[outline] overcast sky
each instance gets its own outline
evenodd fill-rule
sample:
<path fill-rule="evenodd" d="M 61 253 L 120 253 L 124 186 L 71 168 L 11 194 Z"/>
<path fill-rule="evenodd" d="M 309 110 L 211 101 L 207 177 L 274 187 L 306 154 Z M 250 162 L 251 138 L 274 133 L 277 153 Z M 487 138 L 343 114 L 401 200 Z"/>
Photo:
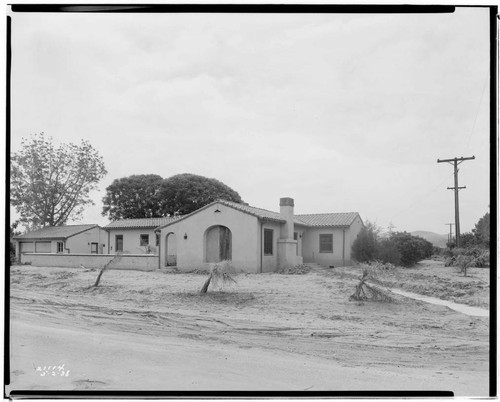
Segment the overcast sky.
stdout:
<path fill-rule="evenodd" d="M 470 231 L 489 208 L 489 9 L 459 7 L 454 14 L 332 14 L 296 15 L 274 14 L 12 14 L 12 151 L 18 151 L 22 137 L 43 131 L 57 143 L 87 140 L 103 155 L 108 174 L 93 195 L 96 205 L 85 210 L 83 223 L 109 223 L 101 214 L 105 189 L 114 179 L 136 174 L 158 174 L 165 178 L 180 173 L 192 173 L 218 179 L 237 191 L 249 205 L 279 211 L 279 197 L 295 198 L 295 213 L 359 212 L 363 220 L 374 221 L 383 228 L 392 223 L 398 231 L 427 230 L 447 234 L 446 223 L 454 222 L 454 195 L 445 187 L 454 185 L 452 164 L 437 164 L 437 159 L 476 155 L 476 159 L 460 164 L 459 185 L 468 187 L 460 192 L 461 232 Z"/>

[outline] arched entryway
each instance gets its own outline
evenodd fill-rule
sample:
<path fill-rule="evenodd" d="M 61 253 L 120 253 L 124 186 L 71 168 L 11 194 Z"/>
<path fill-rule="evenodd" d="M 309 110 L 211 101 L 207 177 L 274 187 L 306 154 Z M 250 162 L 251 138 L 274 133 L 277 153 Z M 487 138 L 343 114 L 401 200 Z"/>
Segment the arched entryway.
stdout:
<path fill-rule="evenodd" d="M 230 229 L 221 225 L 208 228 L 205 234 L 205 262 L 211 263 L 218 262 L 225 260 L 232 260 L 232 237 Z"/>
<path fill-rule="evenodd" d="M 165 240 L 165 267 L 170 266 L 176 266 L 177 264 L 177 253 L 176 238 L 175 233 L 171 232 L 166 235 Z"/>

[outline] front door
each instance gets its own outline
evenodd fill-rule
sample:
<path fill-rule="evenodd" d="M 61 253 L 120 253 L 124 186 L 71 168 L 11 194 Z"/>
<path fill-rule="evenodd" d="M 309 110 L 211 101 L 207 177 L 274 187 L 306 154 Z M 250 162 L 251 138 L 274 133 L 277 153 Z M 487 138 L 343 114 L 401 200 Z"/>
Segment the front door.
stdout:
<path fill-rule="evenodd" d="M 92 242 L 91 245 L 91 254 L 98 254 L 98 243 L 94 242 Z"/>
<path fill-rule="evenodd" d="M 207 231 L 205 239 L 206 261 L 210 263 L 219 262 L 225 260 L 232 260 L 231 243 L 231 233 L 230 229 L 224 226 L 214 226 Z"/>
<path fill-rule="evenodd" d="M 230 242 L 231 240 L 231 234 L 229 228 L 228 228 L 224 226 L 220 226 L 219 235 L 220 233 L 219 248 L 219 261 L 230 260 L 231 260 L 231 246 Z"/>
<path fill-rule="evenodd" d="M 116 235 L 115 242 L 115 251 L 116 253 L 121 252 L 123 252 L 123 235 Z"/>

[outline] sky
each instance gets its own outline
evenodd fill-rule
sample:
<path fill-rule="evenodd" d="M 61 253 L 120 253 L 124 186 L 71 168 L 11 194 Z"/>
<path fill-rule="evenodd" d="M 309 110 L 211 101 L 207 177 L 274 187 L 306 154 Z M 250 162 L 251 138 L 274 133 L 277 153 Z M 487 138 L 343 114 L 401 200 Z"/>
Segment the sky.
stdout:
<path fill-rule="evenodd" d="M 105 225 L 110 221 L 101 215 L 106 187 L 115 179 L 135 174 L 157 174 L 165 178 L 181 173 L 191 173 L 218 179 L 235 190 L 252 206 L 278 211 L 281 196 L 295 199 L 295 213 L 359 212 L 363 220 L 400 231 L 426 230 L 445 234 L 454 218 L 453 173 L 452 164 L 437 163 L 437 159 L 476 156 L 459 165 L 460 205 L 461 232 L 469 232 L 490 207 L 489 67 L 489 9 L 469 7 L 446 14 L 126 14 L 12 13 L 11 152 L 19 151 L 22 138 L 42 131 L 56 143 L 89 141 L 103 157 L 108 173 L 92 196 L 96 205 L 87 207 L 80 222 Z"/>

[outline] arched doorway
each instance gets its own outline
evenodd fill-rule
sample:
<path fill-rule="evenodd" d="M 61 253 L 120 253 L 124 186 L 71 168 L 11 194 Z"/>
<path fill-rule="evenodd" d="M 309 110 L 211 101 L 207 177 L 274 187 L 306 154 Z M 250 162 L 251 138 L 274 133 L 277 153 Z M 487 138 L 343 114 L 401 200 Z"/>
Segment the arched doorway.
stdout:
<path fill-rule="evenodd" d="M 165 267 L 172 266 L 176 266 L 177 264 L 177 255 L 176 238 L 175 233 L 171 232 L 166 235 L 165 240 Z"/>
<path fill-rule="evenodd" d="M 208 228 L 205 234 L 205 261 L 209 263 L 219 262 L 225 260 L 232 260 L 232 237 L 230 229 L 224 226 L 219 225 Z"/>

